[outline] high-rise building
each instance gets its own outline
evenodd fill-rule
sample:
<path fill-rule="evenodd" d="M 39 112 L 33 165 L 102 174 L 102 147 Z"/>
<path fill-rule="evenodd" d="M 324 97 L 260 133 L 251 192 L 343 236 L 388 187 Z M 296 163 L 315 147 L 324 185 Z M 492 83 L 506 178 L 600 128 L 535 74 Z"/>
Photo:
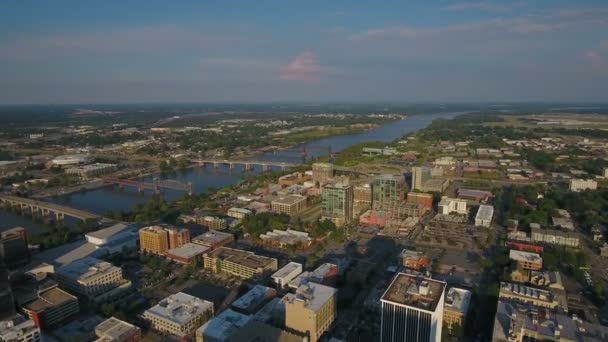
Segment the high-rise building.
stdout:
<path fill-rule="evenodd" d="M 180 247 L 190 242 L 190 235 L 188 229 L 179 229 L 175 227 L 155 226 L 149 226 L 139 230 L 140 244 L 140 251 L 163 255 L 167 250 Z"/>
<path fill-rule="evenodd" d="M 330 163 L 314 163 L 312 166 L 312 176 L 314 181 L 321 184 L 325 183 L 334 176 L 334 165 Z"/>
<path fill-rule="evenodd" d="M 290 330 L 298 332 L 308 336 L 310 342 L 316 342 L 331 325 L 336 318 L 337 314 L 337 308 L 336 304 L 337 296 L 337 290 L 331 287 L 311 282 L 302 285 L 296 290 L 296 294 L 288 294 L 284 296 L 282 300 L 285 306 L 285 326 Z"/>
<path fill-rule="evenodd" d="M 380 342 L 389 342 L 414 341 L 421 342 L 437 342 L 441 341 L 444 304 L 445 283 L 428 278 L 402 273 L 398 273 L 381 298 L 381 323 Z"/>
<path fill-rule="evenodd" d="M 0 256 L 3 257 L 8 268 L 14 268 L 28 263 L 30 259 L 26 229 L 22 227 L 16 227 L 0 233 Z"/>
<path fill-rule="evenodd" d="M 428 167 L 423 167 L 415 166 L 417 167 L 412 167 L 412 178 L 411 182 L 412 188 L 413 190 L 422 191 L 424 188 L 424 184 L 431 178 L 430 171 Z"/>
<path fill-rule="evenodd" d="M 374 176 L 372 187 L 372 205 L 374 211 L 383 211 L 389 213 L 390 216 L 394 216 L 398 212 L 398 208 L 402 205 L 405 199 L 406 185 L 403 176 L 385 175 L 380 175 L 375 177 Z"/>
<path fill-rule="evenodd" d="M 351 222 L 353 217 L 353 187 L 346 183 L 339 182 L 337 183 L 331 183 L 324 186 L 322 190 L 322 218 L 329 219 L 333 221 L 338 227 Z"/>
<path fill-rule="evenodd" d="M 3 259 L 0 255 L 0 321 L 5 319 L 9 319 L 15 315 L 15 304 L 13 294 L 10 285 L 9 274 Z"/>
<path fill-rule="evenodd" d="M 354 215 L 358 215 L 370 209 L 371 209 L 372 199 L 372 192 L 371 185 L 366 183 L 367 184 L 358 185 L 354 187 L 353 192 L 353 211 Z"/>

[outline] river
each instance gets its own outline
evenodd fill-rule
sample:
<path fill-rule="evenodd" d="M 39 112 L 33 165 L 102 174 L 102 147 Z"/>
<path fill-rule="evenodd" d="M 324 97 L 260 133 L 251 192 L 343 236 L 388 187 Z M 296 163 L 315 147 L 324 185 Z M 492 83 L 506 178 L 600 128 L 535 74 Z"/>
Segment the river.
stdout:
<path fill-rule="evenodd" d="M 464 112 L 447 112 L 412 116 L 400 121 L 389 123 L 379 128 L 356 134 L 330 137 L 317 140 L 296 146 L 289 151 L 267 152 L 251 158 L 257 160 L 301 163 L 301 153 L 293 152 L 307 148 L 308 157 L 317 157 L 327 155 L 329 145 L 333 153 L 338 152 L 355 144 L 368 141 L 377 141 L 390 142 L 404 135 L 426 127 L 434 120 L 439 118 L 450 119 Z M 146 202 L 152 193 L 147 192 L 140 194 L 136 189 L 126 188 L 122 190 L 115 187 L 105 187 L 85 192 L 77 193 L 48 198 L 49 201 L 97 213 L 103 214 L 109 210 L 116 211 L 128 211 L 136 204 Z M 199 166 L 164 175 L 163 178 L 174 179 L 184 183 L 191 182 L 195 193 L 206 192 L 209 187 L 219 188 L 235 184 L 241 180 L 244 174 L 242 167 L 238 166 L 231 170 L 228 166 L 223 165 L 217 168 L 210 166 Z M 0 210 L 0 231 L 19 225 L 34 233 L 45 226 L 33 223 L 31 220 Z M 168 190 L 163 192 L 165 199 L 172 200 L 183 195 L 183 192 Z M 259 166 L 246 174 L 259 174 L 262 170 Z M 152 181 L 152 176 L 143 178 L 144 181 Z"/>

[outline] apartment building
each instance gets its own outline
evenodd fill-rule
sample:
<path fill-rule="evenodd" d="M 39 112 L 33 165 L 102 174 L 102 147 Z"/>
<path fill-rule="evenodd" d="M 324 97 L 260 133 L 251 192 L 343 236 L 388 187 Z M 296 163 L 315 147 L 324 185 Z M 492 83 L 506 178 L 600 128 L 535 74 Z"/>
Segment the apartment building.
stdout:
<path fill-rule="evenodd" d="M 189 242 L 190 242 L 190 235 L 188 229 L 180 229 L 175 227 L 163 226 L 149 226 L 139 230 L 140 246 L 140 251 L 161 255 L 165 254 L 167 250 L 177 248 L 182 246 Z"/>
<path fill-rule="evenodd" d="M 271 201 L 271 210 L 276 213 L 285 214 L 291 216 L 296 216 L 300 214 L 306 207 L 307 197 L 299 195 L 290 195 L 286 196 L 279 197 Z"/>
<path fill-rule="evenodd" d="M 343 182 L 329 183 L 323 187 L 321 195 L 322 199 L 322 219 L 328 219 L 334 222 L 339 227 L 351 222 L 353 217 L 353 206 L 354 194 L 352 185 Z"/>

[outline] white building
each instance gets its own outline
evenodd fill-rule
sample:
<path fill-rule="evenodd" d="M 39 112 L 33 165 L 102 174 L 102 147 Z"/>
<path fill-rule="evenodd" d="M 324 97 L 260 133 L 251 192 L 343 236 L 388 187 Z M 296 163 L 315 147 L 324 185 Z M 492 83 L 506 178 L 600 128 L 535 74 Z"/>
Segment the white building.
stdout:
<path fill-rule="evenodd" d="M 492 221 L 494 210 L 493 206 L 489 205 L 480 205 L 480 206 L 475 218 L 475 225 L 478 226 L 486 227 L 490 227 Z"/>
<path fill-rule="evenodd" d="M 123 277 L 122 269 L 102 260 L 90 257 L 86 257 L 60 267 L 56 270 L 55 277 L 61 287 L 80 295 L 86 296 L 94 300 L 102 300 L 111 297 L 121 291 L 130 287 L 131 283 Z"/>
<path fill-rule="evenodd" d="M 37 342 L 41 341 L 41 336 L 39 327 L 36 326 L 35 322 L 20 315 L 17 315 L 12 318 L 4 321 L 0 321 L 0 341 L 5 342 Z"/>
<path fill-rule="evenodd" d="M 467 201 L 462 199 L 449 198 L 444 196 L 441 200 L 438 205 L 438 213 L 444 215 L 448 215 L 455 212 L 455 213 L 460 214 L 466 215 L 468 212 L 467 205 Z"/>
<path fill-rule="evenodd" d="M 589 179 L 590 180 L 578 179 L 571 179 L 569 185 L 569 190 L 577 192 L 587 190 L 596 190 L 597 188 L 597 181 Z"/>
<path fill-rule="evenodd" d="M 67 166 L 83 164 L 90 162 L 92 159 L 89 155 L 83 154 L 76 154 L 72 155 L 65 155 L 59 156 L 53 159 L 52 163 L 57 166 Z"/>
<path fill-rule="evenodd" d="M 178 292 L 165 298 L 156 305 L 143 313 L 142 318 L 149 322 L 154 330 L 174 335 L 180 338 L 186 338 L 191 335 L 202 325 L 208 322 L 213 316 L 214 311 L 212 302 L 206 301 L 182 292 Z"/>
<path fill-rule="evenodd" d="M 428 278 L 402 273 L 398 273 L 381 298 L 381 313 L 380 342 L 420 341 L 441 342 L 444 307 L 444 295 L 446 283 Z"/>
<path fill-rule="evenodd" d="M 288 285 L 288 283 L 295 279 L 298 275 L 302 273 L 303 269 L 302 264 L 300 264 L 295 262 L 291 262 L 286 265 L 280 269 L 271 276 L 273 280 L 278 287 L 282 288 Z"/>
<path fill-rule="evenodd" d="M 92 164 L 74 167 L 69 168 L 65 170 L 65 174 L 73 174 L 77 175 L 81 178 L 88 178 L 98 176 L 104 174 L 110 173 L 116 170 L 118 166 L 115 164 L 97 163 Z"/>
<path fill-rule="evenodd" d="M 232 207 L 227 211 L 226 215 L 233 218 L 238 219 L 242 219 L 247 216 L 254 214 L 251 210 L 243 208 L 236 207 Z"/>
<path fill-rule="evenodd" d="M 115 225 L 89 233 L 85 235 L 87 242 L 95 246 L 95 249 L 101 249 L 105 250 L 110 254 L 118 253 L 123 251 L 126 249 L 136 249 L 138 240 L 139 240 L 138 228 L 135 226 L 123 223 L 117 223 Z"/>

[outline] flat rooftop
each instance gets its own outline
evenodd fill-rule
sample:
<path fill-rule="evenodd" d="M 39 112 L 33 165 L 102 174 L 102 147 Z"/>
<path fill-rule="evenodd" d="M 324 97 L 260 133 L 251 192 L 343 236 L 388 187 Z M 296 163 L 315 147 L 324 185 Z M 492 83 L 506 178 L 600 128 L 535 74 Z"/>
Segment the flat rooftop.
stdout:
<path fill-rule="evenodd" d="M 445 297 L 444 306 L 445 308 L 449 308 L 460 312 L 466 314 L 468 311 L 471 299 L 471 292 L 467 290 L 458 288 L 451 287 L 448 291 Z"/>
<path fill-rule="evenodd" d="M 118 319 L 114 317 L 110 317 L 95 327 L 95 332 L 100 338 L 100 340 L 115 341 L 120 341 L 126 338 L 139 331 L 140 331 L 140 328 L 129 323 Z"/>
<path fill-rule="evenodd" d="M 266 301 L 270 300 L 276 296 L 276 290 L 265 286 L 260 285 L 256 285 L 242 296 L 232 303 L 232 307 L 235 309 L 252 314 L 266 302 Z"/>
<path fill-rule="evenodd" d="M 286 205 L 290 205 L 298 203 L 306 200 L 306 196 L 294 195 L 287 195 L 289 196 L 280 197 L 273 200 L 272 201 L 273 205 L 275 203 Z"/>
<path fill-rule="evenodd" d="M 247 267 L 254 268 L 263 268 L 276 261 L 276 259 L 257 255 L 252 252 L 245 251 L 231 248 L 221 247 L 209 253 L 209 257 L 216 258 L 220 258 L 224 260 L 236 263 Z"/>
<path fill-rule="evenodd" d="M 91 257 L 88 257 L 79 259 L 72 262 L 57 269 L 56 273 L 66 277 L 74 281 L 84 281 L 88 279 L 106 274 L 115 271 L 119 268 L 107 262 Z"/>
<path fill-rule="evenodd" d="M 434 312 L 440 299 L 444 292 L 446 283 L 428 278 L 401 273 L 398 273 L 381 298 L 382 302 L 387 302 L 404 305 L 423 310 Z"/>
<path fill-rule="evenodd" d="M 35 300 L 23 306 L 28 310 L 39 312 L 47 308 L 50 308 L 61 305 L 70 301 L 77 300 L 77 298 L 70 294 L 60 289 L 55 287 L 45 291 L 38 294 L 38 298 Z"/>
<path fill-rule="evenodd" d="M 314 312 L 318 312 L 323 306 L 326 303 L 337 295 L 337 290 L 335 288 L 312 282 L 308 282 L 308 283 L 300 285 L 297 289 L 295 294 L 290 293 L 285 295 L 282 300 L 287 305 L 294 303 L 296 301 L 300 301 L 304 302 L 304 306 L 308 309 Z"/>
<path fill-rule="evenodd" d="M 162 300 L 155 306 L 145 311 L 143 315 L 152 315 L 164 320 L 167 320 L 180 325 L 184 324 L 191 320 L 194 316 L 199 315 L 206 311 L 210 311 L 213 312 L 213 303 L 182 292 L 178 292 L 167 297 Z"/>
<path fill-rule="evenodd" d="M 424 257 L 424 253 L 419 251 L 415 251 L 406 249 L 402 250 L 402 251 L 399 256 L 403 259 L 418 260 L 423 257 Z"/>
<path fill-rule="evenodd" d="M 486 219 L 488 220 L 492 218 L 494 211 L 494 210 L 493 206 L 487 205 L 480 205 L 479 209 L 477 213 L 476 217 L 480 219 Z"/>
<path fill-rule="evenodd" d="M 510 250 L 509 254 L 509 258 L 516 261 L 527 262 L 536 262 L 534 263 L 542 262 L 542 259 L 540 255 L 536 253 L 514 250 Z"/>
<path fill-rule="evenodd" d="M 239 313 L 230 309 L 227 309 L 215 317 L 204 324 L 204 325 L 197 329 L 196 336 L 204 336 L 204 339 L 210 338 L 212 340 L 216 340 L 221 341 L 226 340 L 239 329 L 246 325 L 252 319 L 251 316 Z"/>
<path fill-rule="evenodd" d="M 212 230 L 210 230 L 203 234 L 199 235 L 191 240 L 196 243 L 205 244 L 213 246 L 218 244 L 229 239 L 233 241 L 234 237 L 233 234 L 229 233 Z"/>
<path fill-rule="evenodd" d="M 105 239 L 114 235 L 132 226 L 124 223 L 118 223 L 114 225 L 103 229 L 102 229 L 92 232 L 85 234 L 88 236 L 100 239 Z"/>
<path fill-rule="evenodd" d="M 302 270 L 302 264 L 300 264 L 295 262 L 291 262 L 286 265 L 273 274 L 272 277 L 284 278 L 285 277 L 289 275 L 293 272 L 297 270 Z"/>
<path fill-rule="evenodd" d="M 199 255 L 203 254 L 211 248 L 209 247 L 198 244 L 192 243 L 187 243 L 182 246 L 173 249 L 167 250 L 166 254 L 176 256 L 176 257 L 189 259 Z"/>

